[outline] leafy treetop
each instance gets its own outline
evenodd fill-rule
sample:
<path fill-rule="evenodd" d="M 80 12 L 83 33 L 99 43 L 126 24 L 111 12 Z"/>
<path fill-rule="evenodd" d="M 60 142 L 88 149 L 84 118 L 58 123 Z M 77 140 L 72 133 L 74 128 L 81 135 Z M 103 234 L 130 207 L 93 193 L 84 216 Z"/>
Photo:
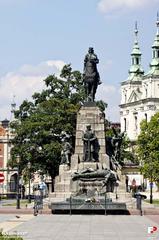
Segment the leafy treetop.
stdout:
<path fill-rule="evenodd" d="M 158 183 L 159 183 L 159 113 L 156 113 L 151 119 L 148 123 L 146 120 L 144 120 L 142 121 L 141 126 L 141 132 L 138 138 L 138 146 L 137 151 L 141 164 L 141 170 L 145 177 L 150 179 L 151 178 Z"/>

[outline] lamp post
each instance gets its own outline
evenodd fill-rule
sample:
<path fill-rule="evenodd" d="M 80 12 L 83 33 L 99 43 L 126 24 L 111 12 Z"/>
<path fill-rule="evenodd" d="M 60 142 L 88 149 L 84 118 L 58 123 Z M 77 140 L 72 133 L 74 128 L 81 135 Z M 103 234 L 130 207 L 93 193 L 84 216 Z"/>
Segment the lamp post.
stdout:
<path fill-rule="evenodd" d="M 119 185 L 118 181 L 116 181 L 115 185 L 115 189 L 116 201 L 118 199 L 118 195 L 117 190 Z"/>
<path fill-rule="evenodd" d="M 17 202 L 16 200 L 16 209 L 20 209 L 20 202 L 19 193 L 20 195 L 19 190 L 19 170 L 20 156 L 17 156 L 17 178 L 16 191 L 17 191 L 16 198 Z"/>
<path fill-rule="evenodd" d="M 7 128 L 6 130 L 7 142 L 6 147 L 7 145 L 7 153 L 6 151 L 7 155 L 7 161 L 8 163 L 9 149 L 9 131 Z M 6 188 L 7 194 L 9 192 L 8 181 L 9 170 L 8 172 L 7 170 L 6 177 Z M 8 165 L 7 168 L 8 170 Z"/>
<path fill-rule="evenodd" d="M 31 186 L 30 185 L 31 175 L 30 171 L 31 167 L 31 163 L 29 161 L 28 163 L 27 167 L 28 165 L 29 175 L 29 192 L 28 199 L 28 203 L 31 203 L 31 199 L 30 188 Z"/>
<path fill-rule="evenodd" d="M 153 196 L 152 192 L 153 186 L 152 176 L 153 166 L 150 166 L 150 204 L 154 203 L 153 202 Z"/>

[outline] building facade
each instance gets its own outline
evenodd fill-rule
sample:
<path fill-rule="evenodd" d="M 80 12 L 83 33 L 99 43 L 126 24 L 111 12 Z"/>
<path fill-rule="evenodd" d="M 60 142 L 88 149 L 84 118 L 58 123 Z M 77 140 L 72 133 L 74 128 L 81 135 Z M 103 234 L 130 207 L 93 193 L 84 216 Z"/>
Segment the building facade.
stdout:
<path fill-rule="evenodd" d="M 6 118 L 5 120 L 1 122 L 0 129 L 0 173 L 4 175 L 4 181 L 0 183 L 0 195 L 6 194 L 7 193 L 9 194 L 16 193 L 17 189 L 17 170 L 10 170 L 8 166 L 8 162 L 10 159 L 11 143 L 11 139 L 14 137 L 11 132 L 9 126 L 9 122 Z"/>
<path fill-rule="evenodd" d="M 138 34 L 137 23 L 135 29 L 135 40 L 133 48 L 131 55 L 132 61 L 127 80 L 121 83 L 121 98 L 120 111 L 121 131 L 126 133 L 130 140 L 133 141 L 137 140 L 137 138 L 140 132 L 140 124 L 142 120 L 150 121 L 151 117 L 157 112 L 159 111 L 159 16 L 157 16 L 157 31 L 152 48 L 152 58 L 149 71 L 145 74 L 142 68 L 141 63 L 141 53 L 138 42 Z"/>

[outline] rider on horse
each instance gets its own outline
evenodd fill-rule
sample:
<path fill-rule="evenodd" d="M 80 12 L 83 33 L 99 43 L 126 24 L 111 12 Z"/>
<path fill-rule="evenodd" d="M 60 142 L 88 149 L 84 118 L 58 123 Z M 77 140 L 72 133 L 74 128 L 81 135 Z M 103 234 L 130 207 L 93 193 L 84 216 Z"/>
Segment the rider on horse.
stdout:
<path fill-rule="evenodd" d="M 94 50 L 92 47 L 90 47 L 87 54 L 86 55 L 84 61 L 84 73 L 83 75 L 84 83 L 88 100 L 93 101 L 94 101 L 94 99 L 96 91 L 98 85 L 101 84 L 99 73 L 96 66 L 99 62 L 99 58 L 98 60 L 96 53 L 95 55 Z"/>
<path fill-rule="evenodd" d="M 84 74 L 86 70 L 86 63 L 89 61 L 94 63 L 97 64 L 99 63 L 99 60 L 97 56 L 94 52 L 94 51 L 93 47 L 89 47 L 88 53 L 86 55 L 84 61 Z M 97 68 L 96 69 L 96 70 L 98 74 L 98 84 L 99 86 L 102 82 L 101 83 L 100 78 Z"/>

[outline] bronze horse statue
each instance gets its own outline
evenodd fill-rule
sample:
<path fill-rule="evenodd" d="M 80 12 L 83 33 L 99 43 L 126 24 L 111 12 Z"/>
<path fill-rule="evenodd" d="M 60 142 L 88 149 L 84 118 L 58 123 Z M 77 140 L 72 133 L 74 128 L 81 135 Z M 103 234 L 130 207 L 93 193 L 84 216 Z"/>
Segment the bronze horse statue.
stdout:
<path fill-rule="evenodd" d="M 88 102 L 94 102 L 96 91 L 99 84 L 101 84 L 100 79 L 100 77 L 97 69 L 97 65 L 99 62 L 99 61 L 96 54 L 94 54 L 94 52 L 93 48 L 89 48 L 88 53 L 85 57 L 84 64 L 84 71 L 83 76 L 84 86 Z"/>

